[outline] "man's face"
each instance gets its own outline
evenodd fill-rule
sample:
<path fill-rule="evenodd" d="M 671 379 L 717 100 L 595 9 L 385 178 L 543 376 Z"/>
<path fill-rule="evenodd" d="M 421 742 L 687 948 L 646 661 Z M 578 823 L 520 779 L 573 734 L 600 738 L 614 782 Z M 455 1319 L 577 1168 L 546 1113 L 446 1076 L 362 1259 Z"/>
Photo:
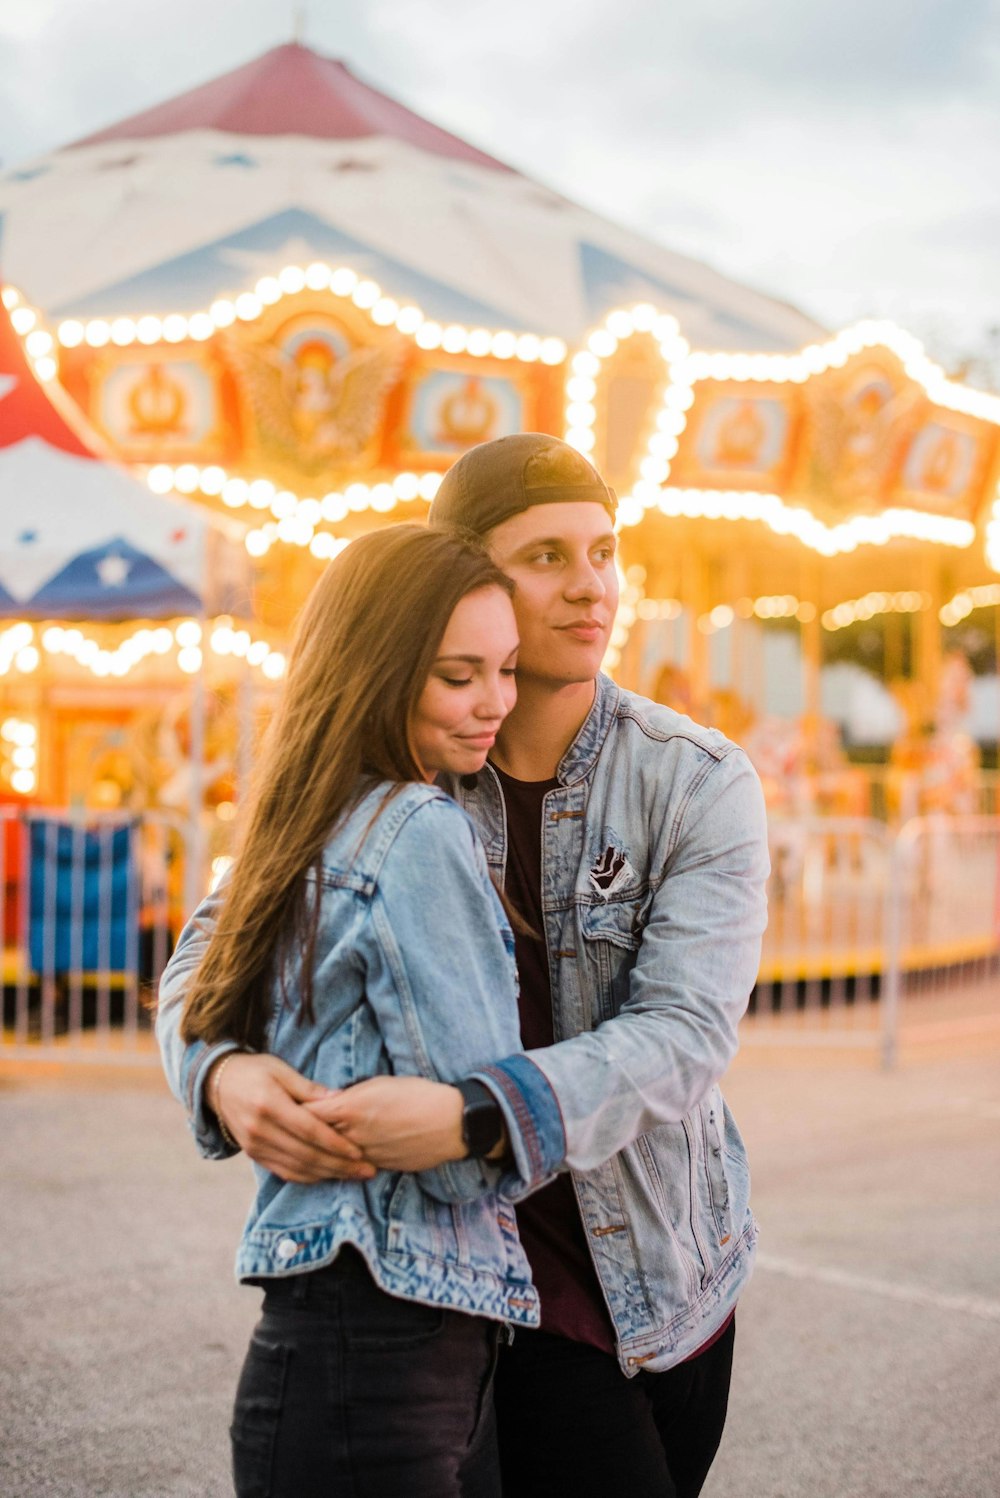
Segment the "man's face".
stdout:
<path fill-rule="evenodd" d="M 492 558 L 515 584 L 514 605 L 520 639 L 518 675 L 545 679 L 563 685 L 594 679 L 606 650 L 618 602 L 618 584 L 615 562 L 616 541 L 610 516 L 602 504 L 586 501 L 538 504 L 493 528 L 487 539 Z"/>

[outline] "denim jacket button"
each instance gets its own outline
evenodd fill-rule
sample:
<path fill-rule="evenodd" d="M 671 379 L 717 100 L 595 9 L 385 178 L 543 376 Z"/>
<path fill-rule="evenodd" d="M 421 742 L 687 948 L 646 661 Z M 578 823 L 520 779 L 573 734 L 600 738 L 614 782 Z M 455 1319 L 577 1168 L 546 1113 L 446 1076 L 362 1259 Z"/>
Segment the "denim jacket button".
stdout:
<path fill-rule="evenodd" d="M 283 1261 L 287 1261 L 296 1256 L 300 1249 L 301 1245 L 288 1237 L 279 1241 L 276 1246 L 275 1253 L 276 1257 Z"/>

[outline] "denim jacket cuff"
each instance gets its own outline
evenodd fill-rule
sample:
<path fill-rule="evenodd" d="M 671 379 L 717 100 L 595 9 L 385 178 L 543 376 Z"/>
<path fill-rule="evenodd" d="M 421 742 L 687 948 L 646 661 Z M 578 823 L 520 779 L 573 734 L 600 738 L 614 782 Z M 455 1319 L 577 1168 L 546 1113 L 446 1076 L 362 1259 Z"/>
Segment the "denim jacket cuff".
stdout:
<path fill-rule="evenodd" d="M 524 1055 L 515 1055 L 472 1073 L 473 1078 L 484 1083 L 496 1098 L 503 1113 L 518 1175 L 506 1174 L 499 1189 L 513 1200 L 538 1188 L 565 1164 L 566 1136 L 560 1107 L 552 1087 L 540 1069 Z"/>
<path fill-rule="evenodd" d="M 226 1040 L 210 1046 L 200 1041 L 189 1046 L 182 1067 L 181 1084 L 190 1126 L 200 1153 L 206 1158 L 224 1159 L 240 1152 L 224 1140 L 215 1114 L 208 1105 L 205 1093 L 205 1082 L 212 1065 L 224 1055 L 243 1049 L 234 1042 Z"/>

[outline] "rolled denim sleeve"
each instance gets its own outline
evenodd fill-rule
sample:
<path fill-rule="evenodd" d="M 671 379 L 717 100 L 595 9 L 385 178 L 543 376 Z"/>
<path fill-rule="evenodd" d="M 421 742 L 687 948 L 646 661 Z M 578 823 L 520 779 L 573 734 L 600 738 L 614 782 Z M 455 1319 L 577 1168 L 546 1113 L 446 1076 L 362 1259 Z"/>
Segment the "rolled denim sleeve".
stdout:
<path fill-rule="evenodd" d="M 235 1042 L 227 1040 L 210 1045 L 202 1041 L 186 1042 L 181 1035 L 180 1026 L 184 1004 L 191 982 L 205 954 L 225 891 L 220 887 L 205 898 L 182 930 L 177 946 L 165 968 L 160 982 L 155 1029 L 163 1066 L 171 1091 L 184 1107 L 199 1151 L 206 1158 L 225 1159 L 238 1151 L 224 1141 L 214 1114 L 206 1105 L 204 1084 L 212 1065 L 223 1055 L 239 1048 Z"/>
<path fill-rule="evenodd" d="M 559 1108 L 566 1138 L 565 1164 L 581 1172 L 599 1166 L 642 1133 L 686 1116 L 725 1071 L 737 1050 L 737 1029 L 756 977 L 766 916 L 766 882 L 769 871 L 765 810 L 759 780 L 743 753 L 736 750 L 711 763 L 687 802 L 660 885 L 655 889 L 621 1011 L 591 1031 L 502 1061 L 489 1069 L 526 1100 L 539 1095 L 538 1074 L 546 1081 Z"/>
<path fill-rule="evenodd" d="M 452 1082 L 476 1073 L 494 1059 L 520 1050 L 513 940 L 490 880 L 482 850 L 468 817 L 455 804 L 440 797 L 415 808 L 399 831 L 384 865 L 370 909 L 368 937 L 365 942 L 366 997 L 373 1009 L 395 1072 Z M 517 1113 L 501 1101 L 516 1163 L 512 1171 L 475 1159 L 452 1162 L 418 1174 L 425 1191 L 441 1201 L 465 1201 L 495 1189 L 513 1198 L 540 1183 L 533 1119 L 528 1109 Z M 547 1157 L 563 1151 L 562 1129 L 557 1112 L 548 1117 Z"/>

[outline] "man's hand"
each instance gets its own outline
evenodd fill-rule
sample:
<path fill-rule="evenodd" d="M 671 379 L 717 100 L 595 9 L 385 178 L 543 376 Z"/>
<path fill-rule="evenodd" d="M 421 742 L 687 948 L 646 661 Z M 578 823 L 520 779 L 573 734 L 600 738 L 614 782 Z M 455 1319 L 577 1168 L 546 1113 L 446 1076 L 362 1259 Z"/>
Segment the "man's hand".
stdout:
<path fill-rule="evenodd" d="M 362 1150 L 304 1105 L 322 1099 L 342 1096 L 302 1076 L 278 1057 L 258 1054 L 228 1053 L 213 1064 L 205 1081 L 206 1101 L 251 1159 L 285 1180 L 306 1185 L 328 1179 L 371 1179 L 376 1170 L 362 1158 Z"/>
<path fill-rule="evenodd" d="M 306 1101 L 305 1111 L 337 1129 L 337 1134 L 361 1149 L 365 1159 L 381 1169 L 412 1172 L 432 1168 L 467 1156 L 462 1136 L 463 1097 L 456 1087 L 418 1077 L 380 1076 L 358 1083 L 344 1090 Z"/>

